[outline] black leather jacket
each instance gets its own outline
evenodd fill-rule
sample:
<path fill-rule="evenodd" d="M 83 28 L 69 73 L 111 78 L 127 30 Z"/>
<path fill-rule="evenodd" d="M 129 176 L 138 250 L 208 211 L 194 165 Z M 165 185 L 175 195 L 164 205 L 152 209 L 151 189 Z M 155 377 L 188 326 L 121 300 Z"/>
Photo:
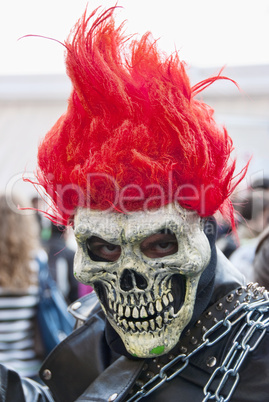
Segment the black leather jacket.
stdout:
<path fill-rule="evenodd" d="M 57 401 L 61 402 L 84 401 L 96 401 L 100 402 L 111 401 L 127 401 L 130 396 L 129 392 L 134 387 L 137 380 L 148 375 L 147 368 L 157 367 L 159 363 L 151 359 L 143 359 L 131 360 L 113 353 L 106 342 L 104 334 L 105 318 L 95 295 L 93 293 L 78 309 L 74 309 L 76 317 L 86 322 L 54 349 L 45 361 L 40 371 L 41 377 L 48 387 L 39 384 L 27 379 L 20 379 L 18 375 L 2 366 L 0 372 L 1 390 L 0 401 L 7 402 Z M 198 352 L 191 358 L 187 367 L 170 381 L 166 383 L 141 400 L 147 402 L 179 401 L 190 402 L 204 401 L 203 389 L 213 371 L 221 364 L 234 339 L 235 332 L 242 323 L 238 322 L 233 329 L 217 343 Z M 268 330 L 255 350 L 247 356 L 240 368 L 240 379 L 232 396 L 229 400 L 233 402 L 267 402 L 269 398 L 269 335 Z M 205 313 L 202 319 L 206 323 L 214 319 L 214 314 L 224 314 L 225 303 L 232 305 L 230 298 L 222 297 L 228 294 L 235 294 L 234 289 L 244 284 L 244 278 L 236 271 L 222 254 L 218 252 L 218 259 L 214 291 L 210 305 L 215 305 Z M 199 338 L 196 326 L 192 331 L 195 336 L 186 334 L 183 338 L 182 342 L 183 347 Z M 221 297 L 223 305 L 219 303 L 215 304 Z"/>

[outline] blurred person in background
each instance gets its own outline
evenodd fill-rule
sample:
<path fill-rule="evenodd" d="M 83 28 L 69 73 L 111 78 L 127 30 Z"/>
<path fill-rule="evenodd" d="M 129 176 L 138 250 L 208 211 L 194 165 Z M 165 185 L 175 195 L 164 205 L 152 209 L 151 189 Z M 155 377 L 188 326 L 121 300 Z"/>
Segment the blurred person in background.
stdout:
<path fill-rule="evenodd" d="M 54 279 L 62 293 L 68 303 L 75 301 L 78 297 L 78 283 L 74 276 L 73 271 L 73 264 L 75 251 L 70 248 L 67 244 L 66 239 L 66 230 L 64 226 L 57 226 L 51 223 L 51 234 L 48 240 L 44 242 L 44 247 L 47 252 L 48 256 L 48 263 L 53 280 Z"/>
<path fill-rule="evenodd" d="M 269 225 L 262 233 L 259 238 L 259 241 L 255 251 L 255 256 L 253 266 L 253 281 L 258 283 L 262 286 L 269 287 Z"/>
<path fill-rule="evenodd" d="M 253 281 L 253 264 L 257 245 L 259 241 L 259 236 L 267 226 L 269 222 L 269 192 L 267 187 L 262 187 L 260 182 L 252 184 L 252 188 L 248 189 L 236 208 L 239 213 L 238 235 L 240 243 L 240 246 L 233 252 L 229 258 L 232 263 L 245 275 L 248 281 Z"/>
<path fill-rule="evenodd" d="M 269 178 L 265 177 L 260 177 L 253 182 L 250 188 L 245 191 L 242 195 L 236 197 L 235 204 L 235 208 L 239 215 L 239 219 L 238 234 L 242 245 L 250 239 L 256 238 L 263 231 L 267 225 L 269 221 Z"/>
<path fill-rule="evenodd" d="M 257 242 L 257 237 L 263 230 L 266 227 L 269 216 L 269 195 L 269 178 L 261 176 L 254 180 L 252 184 L 247 190 L 238 192 L 232 195 L 232 202 L 236 212 L 235 217 L 237 228 L 237 237 L 231 227 L 221 216 L 217 217 L 218 226 L 217 239 L 216 243 L 225 256 L 235 262 L 235 264 L 239 264 L 241 260 L 241 253 L 245 260 L 253 262 L 255 249 Z M 238 252 L 234 251 L 239 248 Z M 234 253 L 233 257 L 230 256 Z"/>
<path fill-rule="evenodd" d="M 50 238 L 51 232 L 50 224 L 47 219 L 45 219 L 43 215 L 40 211 L 44 208 L 44 204 L 46 204 L 46 202 L 39 196 L 35 196 L 31 198 L 31 202 L 34 214 L 36 219 L 38 223 L 39 231 L 39 235 L 42 246 L 43 246 L 46 241 Z"/>
<path fill-rule="evenodd" d="M 38 332 L 38 327 L 36 321 L 38 298 L 38 258 L 45 258 L 44 252 L 39 247 L 38 225 L 34 215 L 17 210 L 15 207 L 24 205 L 23 200 L 17 196 L 7 199 L 5 195 L 0 195 L 0 215 L 1 219 L 0 232 L 0 362 L 11 368 L 15 369 L 20 374 L 27 377 L 35 378 L 38 372 L 43 355 L 43 351 Z"/>
<path fill-rule="evenodd" d="M 225 221 L 221 216 L 217 216 L 217 231 L 216 244 L 217 246 L 228 259 L 231 255 L 237 248 L 238 247 L 233 230 L 230 224 Z"/>

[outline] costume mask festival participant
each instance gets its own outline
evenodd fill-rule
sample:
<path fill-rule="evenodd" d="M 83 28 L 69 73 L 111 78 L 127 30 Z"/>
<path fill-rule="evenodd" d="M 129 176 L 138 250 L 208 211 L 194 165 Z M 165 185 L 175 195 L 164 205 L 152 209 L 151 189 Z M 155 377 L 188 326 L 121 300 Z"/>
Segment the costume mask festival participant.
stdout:
<path fill-rule="evenodd" d="M 74 273 L 78 280 L 93 287 L 95 291 L 72 304 L 68 309 L 77 320 L 76 329 L 55 347 L 43 363 L 39 372 L 42 384 L 22 377 L 0 363 L 1 401 L 50 402 L 98 401 L 133 402 L 142 400 L 146 402 L 181 401 L 267 401 L 269 390 L 266 374 L 269 370 L 269 293 L 257 284 L 246 284 L 244 278 L 215 246 L 216 222 L 212 215 L 219 211 L 234 225 L 233 210 L 229 197 L 246 172 L 246 167 L 234 180 L 235 161 L 231 159 L 232 142 L 225 129 L 215 123 L 212 109 L 196 97 L 201 90 L 222 77 L 217 75 L 191 87 L 184 64 L 176 53 L 168 57 L 157 50 L 157 44 L 148 32 L 140 40 L 124 36 L 122 26 L 116 27 L 113 17 L 115 7 L 98 14 L 96 10 L 88 19 L 85 13 L 65 43 L 67 71 L 73 86 L 67 109 L 47 135 L 39 147 L 37 182 L 51 198 L 51 209 L 45 213 L 53 222 L 63 225 L 73 225 L 78 247 L 75 259 Z"/>
<path fill-rule="evenodd" d="M 215 125 L 212 109 L 195 97 L 201 90 L 222 76 L 213 77 L 191 88 L 183 63 L 177 53 L 168 57 L 157 50 L 157 45 L 148 32 L 139 40 L 124 37 L 121 27 L 115 27 L 112 7 L 92 22 L 95 12 L 88 18 L 84 15 L 73 31 L 66 44 L 66 59 L 67 71 L 73 85 L 67 111 L 57 122 L 39 147 L 38 162 L 38 180 L 52 200 L 55 214 L 51 219 L 62 224 L 73 224 L 78 245 L 74 271 L 78 280 L 94 288 L 108 321 L 107 338 L 116 330 L 127 353 L 139 357 L 150 357 L 167 353 L 178 343 L 182 331 L 201 314 L 213 293 L 215 249 L 205 229 L 211 230 L 207 218 L 219 210 L 233 221 L 233 210 L 229 197 L 244 173 L 233 183 L 235 161 L 231 161 L 232 142 L 225 129 Z"/>

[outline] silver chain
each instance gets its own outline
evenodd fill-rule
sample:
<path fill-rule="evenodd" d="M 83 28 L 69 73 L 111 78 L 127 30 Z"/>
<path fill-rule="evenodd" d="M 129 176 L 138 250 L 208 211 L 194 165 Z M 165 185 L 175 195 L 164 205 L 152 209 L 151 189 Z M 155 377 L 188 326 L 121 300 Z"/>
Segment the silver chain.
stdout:
<path fill-rule="evenodd" d="M 269 312 L 269 301 L 267 293 L 265 291 L 265 298 L 250 303 L 244 302 L 237 307 L 223 319 L 219 321 L 204 333 L 201 344 L 188 354 L 181 354 L 162 367 L 158 373 L 146 383 L 130 398 L 125 402 L 138 401 L 147 396 L 157 389 L 164 383 L 170 381 L 187 367 L 190 358 L 195 354 L 205 347 L 210 347 L 218 342 L 229 333 L 234 325 L 244 318 L 245 321 L 236 334 L 232 342 L 232 346 L 226 355 L 221 366 L 217 367 L 214 371 L 203 389 L 204 397 L 203 402 L 211 400 L 219 402 L 225 402 L 229 400 L 236 387 L 239 380 L 239 370 L 243 362 L 249 353 L 256 349 L 256 348 L 265 334 L 266 329 L 269 325 L 269 317 L 264 319 L 264 313 Z M 210 391 L 210 387 L 214 380 L 218 385 L 215 391 Z M 226 384 L 226 398 L 221 394 Z M 230 379 L 230 387 L 227 395 L 227 383 Z M 258 316 L 257 318 L 252 318 L 255 312 Z"/>

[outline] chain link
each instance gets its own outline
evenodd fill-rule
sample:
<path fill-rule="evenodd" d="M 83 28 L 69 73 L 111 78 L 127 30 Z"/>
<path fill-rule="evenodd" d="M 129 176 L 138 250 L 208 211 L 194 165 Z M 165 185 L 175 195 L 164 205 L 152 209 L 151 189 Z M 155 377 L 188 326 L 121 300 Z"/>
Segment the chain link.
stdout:
<path fill-rule="evenodd" d="M 202 402 L 213 400 L 220 402 L 225 402 L 229 401 L 239 381 L 239 370 L 247 355 L 255 350 L 265 334 L 266 330 L 269 325 L 269 318 L 264 319 L 264 313 L 269 311 L 269 300 L 266 296 L 264 299 L 250 303 L 242 303 L 226 316 L 223 320 L 219 321 L 204 333 L 202 338 L 203 342 L 191 352 L 187 355 L 181 354 L 162 367 L 158 374 L 157 374 L 146 383 L 131 397 L 126 402 L 138 401 L 147 396 L 157 389 L 164 383 L 169 381 L 182 372 L 187 366 L 191 357 L 205 347 L 210 347 L 218 342 L 231 331 L 232 327 L 245 317 L 245 321 L 236 334 L 232 342 L 232 345 L 225 357 L 221 366 L 217 367 L 213 372 L 203 390 L 204 396 Z M 213 386 L 215 382 L 215 391 L 210 390 Z M 222 394 L 226 385 L 225 392 L 226 396 Z M 168 369 L 173 372 L 168 374 Z"/>
<path fill-rule="evenodd" d="M 238 331 L 233 340 L 232 345 L 225 357 L 221 366 L 216 368 L 205 386 L 203 391 L 205 396 L 203 402 L 210 400 L 214 400 L 220 402 L 225 402 L 229 400 L 237 385 L 239 380 L 239 369 L 249 353 L 255 350 L 263 337 L 269 324 L 268 317 L 263 321 L 264 313 L 264 300 L 259 303 L 255 302 L 251 303 L 244 307 L 246 314 L 242 315 L 247 318 L 244 323 Z M 218 385 L 214 393 L 210 391 L 210 387 L 217 378 L 218 376 Z M 251 319 L 254 314 L 259 317 Z M 223 395 L 225 384 L 226 386 L 225 395 Z M 225 319 L 229 322 L 229 314 Z M 269 302 L 267 299 L 267 304 L 269 308 Z M 260 312 L 259 306 L 261 306 L 261 310 Z M 233 324 L 239 320 L 235 320 Z"/>

